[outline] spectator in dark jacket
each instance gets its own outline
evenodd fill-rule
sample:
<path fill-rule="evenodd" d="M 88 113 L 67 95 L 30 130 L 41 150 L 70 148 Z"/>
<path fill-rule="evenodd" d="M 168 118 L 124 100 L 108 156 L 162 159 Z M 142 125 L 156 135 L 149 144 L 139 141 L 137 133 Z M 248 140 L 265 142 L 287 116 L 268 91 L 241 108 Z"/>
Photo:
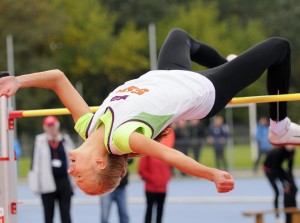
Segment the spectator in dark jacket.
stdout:
<path fill-rule="evenodd" d="M 194 156 L 194 159 L 199 162 L 200 162 L 201 150 L 205 140 L 206 135 L 205 130 L 205 128 L 200 120 L 195 119 L 190 121 L 188 126 L 187 126 L 189 141 L 189 147 L 192 151 Z"/>
<path fill-rule="evenodd" d="M 227 143 L 227 140 L 229 136 L 229 130 L 228 125 L 224 124 L 224 120 L 222 116 L 216 116 L 214 117 L 212 125 L 210 127 L 208 139 L 208 143 L 212 145 L 215 151 L 216 163 L 217 168 L 220 169 L 227 170 L 228 168 L 227 161 L 225 155 L 225 151 Z"/>
<path fill-rule="evenodd" d="M 293 175 L 293 167 L 294 163 L 295 147 L 291 146 L 283 146 L 281 147 L 272 149 L 268 154 L 264 163 L 263 169 L 275 193 L 274 202 L 274 208 L 277 209 L 278 207 L 278 200 L 280 192 L 280 188 L 278 186 L 278 181 L 281 182 L 283 190 L 284 198 L 284 208 L 291 207 L 297 207 L 296 201 L 296 197 L 297 189 Z M 286 214 L 286 223 L 291 223 L 291 218 L 290 214 Z M 283 168 L 285 161 L 287 161 L 287 168 Z M 279 217 L 279 215 L 277 212 L 276 216 Z"/>

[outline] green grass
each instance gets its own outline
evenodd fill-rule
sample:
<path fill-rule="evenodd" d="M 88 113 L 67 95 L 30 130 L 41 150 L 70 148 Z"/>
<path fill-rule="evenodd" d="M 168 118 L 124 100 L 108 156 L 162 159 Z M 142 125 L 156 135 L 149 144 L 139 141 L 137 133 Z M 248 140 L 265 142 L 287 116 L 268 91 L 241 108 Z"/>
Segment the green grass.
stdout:
<path fill-rule="evenodd" d="M 236 145 L 231 151 L 229 147 L 226 150 L 226 156 L 228 164 L 230 165 L 230 162 L 233 162 L 232 166 L 233 164 L 234 169 L 251 169 L 253 165 L 253 162 L 251 158 L 251 151 L 249 145 Z M 202 151 L 200 162 L 206 166 L 215 167 L 215 158 L 214 151 L 212 147 L 204 147 Z"/>
<path fill-rule="evenodd" d="M 18 160 L 19 164 L 19 177 L 27 177 L 27 176 L 30 166 L 31 161 L 29 157 L 22 157 L 22 158 Z"/>
<path fill-rule="evenodd" d="M 233 162 L 233 167 L 235 170 L 250 169 L 253 167 L 253 162 L 251 157 L 251 153 L 250 146 L 248 145 L 235 145 L 231 152 L 231 150 L 227 148 L 227 159 L 228 163 Z M 203 147 L 201 154 L 200 162 L 205 165 L 211 167 L 215 167 L 215 159 L 213 149 L 210 147 Z M 30 167 L 30 162 L 31 162 L 29 157 L 24 157 L 19 160 L 19 165 L 20 169 L 19 170 L 19 177 L 27 177 L 27 174 Z M 139 158 L 135 158 L 133 163 L 129 166 L 129 170 L 131 173 L 135 173 L 137 169 Z M 300 157 L 296 153 L 295 158 L 295 167 L 300 167 Z"/>
<path fill-rule="evenodd" d="M 233 168 L 236 169 L 251 169 L 253 165 L 253 161 L 251 159 L 251 153 L 249 145 L 238 145 L 232 150 L 234 151 L 229 151 L 231 150 L 227 149 L 227 154 L 226 154 L 228 165 L 231 160 L 233 163 Z M 215 159 L 214 150 L 210 147 L 207 146 L 202 148 L 201 152 L 201 156 L 199 162 L 204 165 L 211 167 L 215 167 Z M 136 158 L 133 164 L 129 166 L 129 171 L 136 172 L 136 170 L 138 162 L 138 158 Z M 229 158 L 229 154 L 233 154 L 230 160 Z M 192 154 L 189 155 L 192 157 Z"/>

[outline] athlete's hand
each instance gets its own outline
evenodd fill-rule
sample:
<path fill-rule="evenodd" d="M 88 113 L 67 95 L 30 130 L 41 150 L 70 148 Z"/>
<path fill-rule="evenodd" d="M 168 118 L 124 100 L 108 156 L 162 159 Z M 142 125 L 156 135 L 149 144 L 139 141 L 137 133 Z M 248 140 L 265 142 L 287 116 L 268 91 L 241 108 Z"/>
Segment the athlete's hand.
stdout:
<path fill-rule="evenodd" d="M 8 77 L 4 77 L 0 78 L 0 97 L 3 96 L 7 97 L 8 98 L 15 94 L 19 88 L 20 86 L 18 81 L 16 77 L 12 76 L 6 76 Z"/>
<path fill-rule="evenodd" d="M 221 193 L 225 193 L 231 191 L 233 188 L 234 190 L 234 180 L 232 176 L 228 173 L 224 171 L 218 170 L 216 170 L 214 177 L 214 182 L 218 192 Z"/>

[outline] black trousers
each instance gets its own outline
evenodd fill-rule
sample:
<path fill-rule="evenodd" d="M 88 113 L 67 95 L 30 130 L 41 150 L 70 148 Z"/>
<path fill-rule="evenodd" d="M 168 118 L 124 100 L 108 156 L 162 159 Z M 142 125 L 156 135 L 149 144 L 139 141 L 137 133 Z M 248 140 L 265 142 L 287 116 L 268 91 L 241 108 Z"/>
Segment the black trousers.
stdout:
<path fill-rule="evenodd" d="M 71 198 L 73 194 L 70 182 L 67 176 L 66 177 L 58 178 L 55 179 L 56 186 L 57 190 L 55 192 L 51 193 L 42 194 L 41 196 L 43 205 L 44 213 L 44 222 L 47 223 L 53 223 L 54 213 L 55 207 L 55 203 L 58 202 L 60 213 L 60 215 L 61 223 L 71 223 L 71 217 L 70 213 L 71 203 Z"/>
<path fill-rule="evenodd" d="M 153 212 L 156 214 L 156 223 L 161 223 L 162 221 L 163 211 L 166 194 L 167 193 L 162 193 L 146 192 L 147 206 L 147 208 L 145 218 L 145 223 L 151 223 L 152 219 L 152 211 L 155 210 L 155 206 L 156 207 L 156 211 Z"/>
<path fill-rule="evenodd" d="M 216 167 L 219 169 L 227 171 L 228 169 L 227 161 L 225 155 L 225 153 L 226 145 L 220 144 L 215 144 L 213 145 L 214 149 L 216 162 Z"/>
<path fill-rule="evenodd" d="M 274 193 L 274 197 L 273 204 L 275 209 L 278 209 L 278 199 L 280 194 L 279 189 L 276 182 L 278 181 L 276 180 L 279 180 L 277 176 L 272 173 L 269 173 L 265 172 L 266 176 L 270 183 L 273 189 Z M 280 214 L 276 214 L 277 218 L 279 215 Z"/>
<path fill-rule="evenodd" d="M 268 179 L 274 191 L 274 200 L 273 202 L 275 210 L 276 208 L 277 210 L 279 206 L 278 203 L 279 203 L 278 200 L 280 193 L 279 189 L 276 183 L 278 181 L 280 181 L 283 186 L 284 188 L 284 184 L 283 183 L 275 173 L 274 175 L 271 171 L 270 173 L 265 172 L 266 176 Z M 290 188 L 288 191 L 284 191 L 284 208 L 293 207 L 297 207 L 296 197 L 297 189 L 296 185 L 292 184 L 291 186 L 290 184 Z M 286 214 L 286 223 L 291 223 L 291 214 Z M 276 214 L 277 217 L 279 217 L 279 214 Z"/>
<path fill-rule="evenodd" d="M 295 186 L 291 186 L 293 187 L 287 192 L 286 190 L 284 193 L 284 206 L 285 208 L 292 207 L 297 207 L 296 196 L 297 192 L 297 188 Z M 286 223 L 292 223 L 291 214 L 286 214 Z"/>
<path fill-rule="evenodd" d="M 213 82 L 216 92 L 216 96 L 214 106 L 206 118 L 209 118 L 213 116 L 226 106 L 229 101 L 239 92 L 254 82 L 267 70 L 267 90 L 269 95 L 284 94 L 288 94 L 291 71 L 291 53 L 289 40 L 277 37 L 270 38 L 254 46 L 233 60 L 229 62 L 216 51 L 215 49 L 208 45 L 197 41 L 192 38 L 184 31 L 180 29 L 173 29 L 167 37 L 161 49 L 158 60 L 158 69 L 165 70 L 170 70 L 174 69 L 179 70 L 191 70 L 191 63 L 192 61 L 211 69 L 199 72 Z M 273 120 L 283 120 L 287 115 L 287 102 L 274 102 L 270 104 L 270 118 Z"/>

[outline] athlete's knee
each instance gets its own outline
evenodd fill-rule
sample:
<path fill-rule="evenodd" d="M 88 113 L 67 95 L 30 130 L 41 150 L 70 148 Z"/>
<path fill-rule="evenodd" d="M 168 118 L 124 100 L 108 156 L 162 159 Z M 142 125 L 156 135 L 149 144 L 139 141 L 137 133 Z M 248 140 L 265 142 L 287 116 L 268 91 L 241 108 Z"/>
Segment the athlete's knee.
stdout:
<path fill-rule="evenodd" d="M 186 31 L 183 30 L 179 28 L 174 28 L 169 32 L 168 37 L 169 38 L 184 39 L 185 39 L 189 36 Z"/>
<path fill-rule="evenodd" d="M 280 37 L 271 37 L 266 40 L 272 44 L 272 45 L 283 46 L 283 47 L 289 49 L 290 51 L 290 43 L 288 39 Z"/>

